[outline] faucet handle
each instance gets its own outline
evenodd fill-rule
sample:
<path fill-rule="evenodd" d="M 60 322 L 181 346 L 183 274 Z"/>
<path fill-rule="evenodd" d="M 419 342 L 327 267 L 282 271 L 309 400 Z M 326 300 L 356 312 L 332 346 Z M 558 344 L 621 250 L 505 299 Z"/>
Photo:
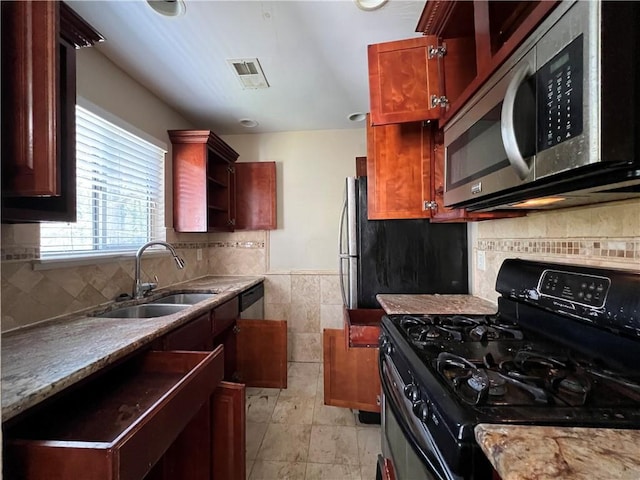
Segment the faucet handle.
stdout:
<path fill-rule="evenodd" d="M 158 284 L 157 281 L 157 277 L 155 277 L 156 282 L 149 282 L 141 283 L 140 286 L 140 291 L 143 296 L 145 296 L 149 294 L 153 289 L 157 288 Z"/>

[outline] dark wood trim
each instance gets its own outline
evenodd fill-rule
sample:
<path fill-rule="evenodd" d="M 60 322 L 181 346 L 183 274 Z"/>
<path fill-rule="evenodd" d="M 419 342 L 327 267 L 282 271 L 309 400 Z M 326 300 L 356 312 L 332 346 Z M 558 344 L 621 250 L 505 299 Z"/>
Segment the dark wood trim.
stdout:
<path fill-rule="evenodd" d="M 97 43 L 104 41 L 104 37 L 83 19 L 65 3 L 61 1 L 60 6 L 60 17 L 61 33 L 62 37 L 76 48 L 89 47 Z"/>
<path fill-rule="evenodd" d="M 489 9 L 489 3 L 484 0 L 474 0 L 473 4 L 474 8 L 474 27 L 475 37 L 477 74 L 482 76 L 485 70 L 489 69 L 492 61 L 491 54 L 491 35 Z"/>

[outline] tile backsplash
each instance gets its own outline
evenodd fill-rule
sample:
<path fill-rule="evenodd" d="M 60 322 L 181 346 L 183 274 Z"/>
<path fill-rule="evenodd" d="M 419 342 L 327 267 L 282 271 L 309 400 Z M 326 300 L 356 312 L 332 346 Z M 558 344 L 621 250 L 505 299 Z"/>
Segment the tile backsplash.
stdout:
<path fill-rule="evenodd" d="M 475 225 L 476 233 L 473 245 L 473 293 L 494 302 L 498 296 L 494 288 L 498 271 L 504 259 L 517 257 L 532 260 L 607 267 L 640 271 L 640 199 L 593 206 L 534 213 L 524 217 L 480 222 Z M 485 270 L 478 269 L 478 251 L 485 255 Z"/>
<path fill-rule="evenodd" d="M 269 272 L 268 259 L 268 231 L 208 234 L 206 242 L 196 241 L 199 237 L 187 236 L 187 241 L 176 238 L 170 240 L 186 262 L 186 269 L 178 270 L 170 255 L 145 253 L 142 262 L 143 281 L 151 281 L 156 276 L 161 287 L 209 274 L 218 275 L 265 275 L 265 315 L 267 319 L 287 320 L 289 341 L 288 350 L 289 360 L 300 362 L 322 362 L 322 328 L 342 328 L 342 301 L 337 273 L 320 271 L 304 272 Z M 33 238 L 32 225 L 17 225 L 3 228 L 1 287 L 2 301 L 2 331 L 7 330 L 92 307 L 112 300 L 122 293 L 131 293 L 134 273 L 134 257 L 121 261 L 104 261 L 90 265 L 34 270 L 34 259 L 39 258 L 36 246 L 28 257 L 26 239 Z M 197 260 L 197 249 L 203 250 L 202 260 Z"/>

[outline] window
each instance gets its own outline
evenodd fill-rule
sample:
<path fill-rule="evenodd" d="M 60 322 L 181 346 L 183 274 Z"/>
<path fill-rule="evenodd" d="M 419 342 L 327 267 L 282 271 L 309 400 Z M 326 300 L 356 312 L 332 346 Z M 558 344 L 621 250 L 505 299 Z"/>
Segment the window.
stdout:
<path fill-rule="evenodd" d="M 77 223 L 41 223 L 41 258 L 131 252 L 150 240 L 164 240 L 164 150 L 136 136 L 77 105 L 76 110 L 76 121 Z"/>

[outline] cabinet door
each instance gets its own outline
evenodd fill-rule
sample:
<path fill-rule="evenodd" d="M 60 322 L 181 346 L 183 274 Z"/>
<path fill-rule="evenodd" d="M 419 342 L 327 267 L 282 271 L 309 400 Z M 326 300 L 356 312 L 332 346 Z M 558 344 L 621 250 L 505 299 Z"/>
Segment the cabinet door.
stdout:
<path fill-rule="evenodd" d="M 378 369 L 379 348 L 346 348 L 344 329 L 324 329 L 323 334 L 324 390 L 324 404 L 373 412 L 380 412 L 379 400 L 381 393 L 381 387 Z"/>
<path fill-rule="evenodd" d="M 2 1 L 2 13 L 2 188 L 2 220 L 23 221 L 76 221 L 75 117 L 76 84 L 75 49 L 98 42 L 103 38 L 62 2 Z"/>
<path fill-rule="evenodd" d="M 267 230 L 277 228 L 276 203 L 276 167 L 275 162 L 241 162 L 235 164 L 236 188 L 236 215 L 235 230 Z"/>
<path fill-rule="evenodd" d="M 468 1 L 428 0 L 415 30 L 428 36 L 437 35 L 441 45 L 447 46 L 442 65 L 444 95 L 448 98 L 449 107 L 441 113 L 440 122 L 441 126 L 454 116 L 467 102 L 470 98 L 500 66 L 522 43 L 540 23 L 557 5 L 559 1 L 514 1 L 480 0 Z"/>
<path fill-rule="evenodd" d="M 212 397 L 211 415 L 212 421 L 212 432 L 211 443 L 213 456 L 211 469 L 213 479 L 236 480 L 244 480 L 246 476 L 246 434 L 245 411 L 245 386 L 240 384 L 221 382 Z"/>
<path fill-rule="evenodd" d="M 59 2 L 45 2 L 23 1 L 23 2 L 2 2 L 2 55 L 3 125 L 11 125 L 11 132 L 3 132 L 3 189 L 15 195 L 32 196 L 55 196 L 60 194 L 58 144 L 60 136 L 57 126 L 61 107 L 59 92 L 60 79 L 58 75 L 59 61 L 58 46 L 59 24 Z"/>
<path fill-rule="evenodd" d="M 238 323 L 237 336 L 237 364 L 239 380 L 249 386 L 271 388 L 287 388 L 287 322 L 283 320 L 259 320 L 239 319 Z"/>
<path fill-rule="evenodd" d="M 417 121 L 440 118 L 441 107 L 431 108 L 431 98 L 440 96 L 440 82 L 438 72 L 438 57 L 429 58 L 429 46 L 437 46 L 437 37 L 432 36 L 423 37 L 371 45 L 368 46 L 368 56 L 371 124 L 376 125 Z"/>
<path fill-rule="evenodd" d="M 423 127 L 422 122 L 416 122 L 373 127 L 368 124 L 367 133 L 368 219 L 385 219 L 430 218 L 431 210 L 424 203 L 432 201 L 431 154 L 431 137 L 429 127 Z"/>

